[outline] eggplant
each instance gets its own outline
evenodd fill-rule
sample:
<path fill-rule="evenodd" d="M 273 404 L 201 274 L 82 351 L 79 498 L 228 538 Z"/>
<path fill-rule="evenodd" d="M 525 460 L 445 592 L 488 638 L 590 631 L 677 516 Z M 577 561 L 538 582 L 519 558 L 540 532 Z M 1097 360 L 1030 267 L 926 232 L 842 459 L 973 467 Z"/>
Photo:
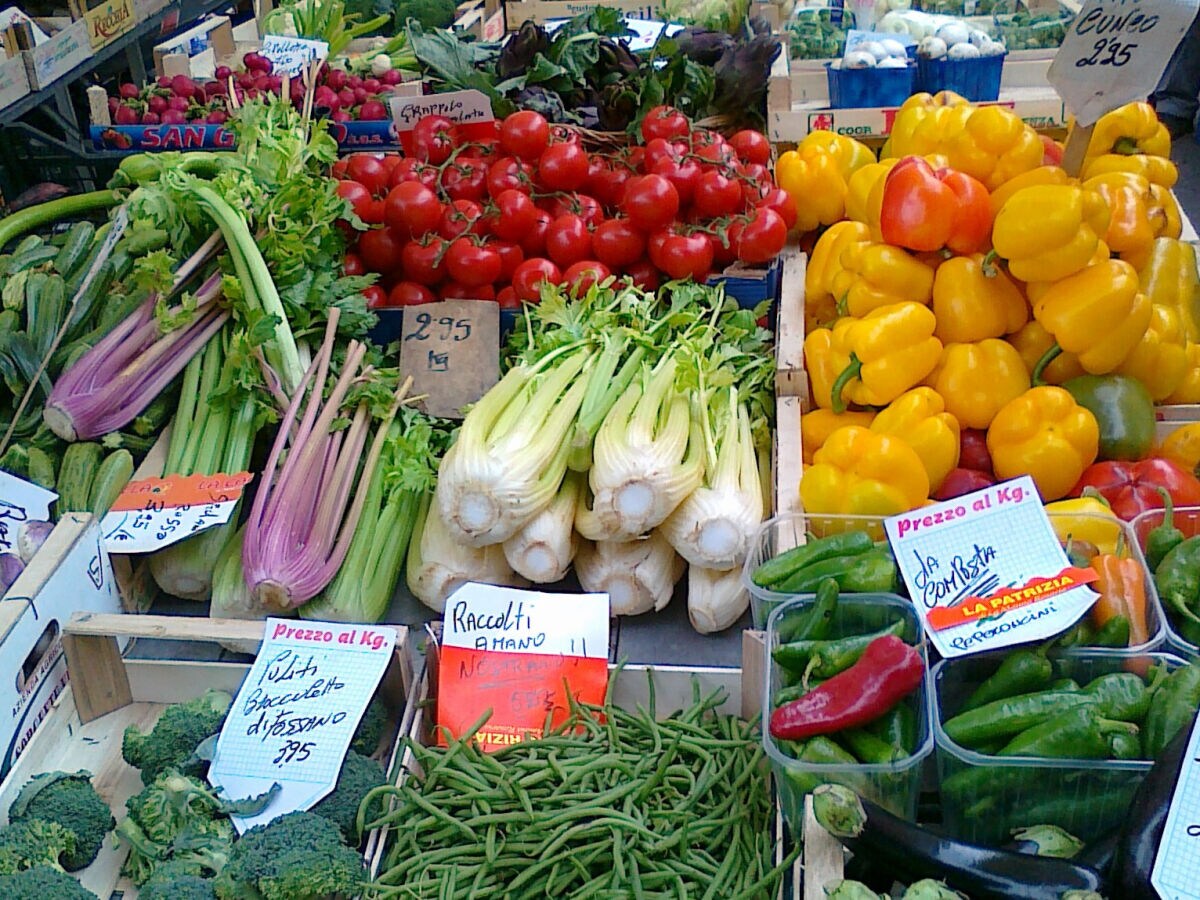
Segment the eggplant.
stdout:
<path fill-rule="evenodd" d="M 1183 728 L 1165 747 L 1134 794 L 1128 816 L 1124 820 L 1114 856 L 1110 878 L 1113 896 L 1128 900 L 1159 900 L 1159 895 L 1150 880 L 1182 764 L 1194 725 L 1194 719 L 1192 727 Z"/>
<path fill-rule="evenodd" d="M 852 853 L 864 855 L 905 882 L 936 878 L 976 900 L 1058 900 L 1069 891 L 1097 892 L 1104 882 L 1096 871 L 1067 860 L 1035 856 L 978 846 L 939 836 L 891 813 L 841 785 L 823 784 L 813 792 L 813 808 L 817 821 Z"/>
<path fill-rule="evenodd" d="M 1107 879 L 1113 864 L 1116 849 L 1120 835 L 1120 829 L 1116 829 L 1088 844 L 1072 859 L 1077 863 L 1093 868 Z"/>

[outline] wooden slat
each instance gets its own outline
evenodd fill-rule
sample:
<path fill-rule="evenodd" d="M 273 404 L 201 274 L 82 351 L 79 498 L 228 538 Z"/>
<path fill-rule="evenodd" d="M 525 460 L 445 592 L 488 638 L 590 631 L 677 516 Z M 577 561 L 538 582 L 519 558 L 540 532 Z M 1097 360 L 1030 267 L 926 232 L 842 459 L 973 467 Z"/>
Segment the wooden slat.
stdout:
<path fill-rule="evenodd" d="M 825 887 L 844 879 L 844 851 L 838 841 L 818 824 L 812 810 L 812 796 L 808 794 L 805 798 L 805 817 L 803 829 L 803 854 L 802 859 L 805 876 L 803 900 L 826 900 Z"/>
<path fill-rule="evenodd" d="M 802 511 L 799 494 L 799 487 L 803 462 L 800 425 L 801 401 L 796 397 L 778 397 L 776 403 L 776 421 L 773 500 L 775 516 Z M 780 550 L 789 549 L 781 546 Z"/>
<path fill-rule="evenodd" d="M 81 722 L 86 723 L 128 705 L 133 701 L 128 677 L 116 638 L 106 635 L 86 635 L 64 632 L 62 639 L 63 648 L 74 687 L 75 702 Z"/>
<path fill-rule="evenodd" d="M 802 396 L 807 393 L 808 388 L 803 359 L 805 290 L 807 255 L 795 247 L 788 247 L 783 258 L 780 294 L 776 326 L 776 396 Z"/>
<path fill-rule="evenodd" d="M 71 635 L 149 638 L 165 640 L 222 642 L 228 640 L 253 640 L 261 642 L 265 624 L 260 620 L 221 619 L 202 616 L 169 616 L 151 615 L 135 616 L 116 614 L 76 613 L 64 628 L 65 633 Z"/>

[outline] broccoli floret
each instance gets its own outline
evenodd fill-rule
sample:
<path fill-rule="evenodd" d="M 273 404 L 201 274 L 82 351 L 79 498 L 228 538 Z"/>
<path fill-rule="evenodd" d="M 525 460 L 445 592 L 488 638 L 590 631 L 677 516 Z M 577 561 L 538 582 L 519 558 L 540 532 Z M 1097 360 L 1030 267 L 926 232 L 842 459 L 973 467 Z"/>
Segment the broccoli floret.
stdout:
<path fill-rule="evenodd" d="M 84 868 L 95 860 L 106 834 L 113 829 L 115 822 L 108 804 L 98 795 L 91 783 L 91 773 L 82 770 L 76 773 L 54 772 L 36 776 L 21 789 L 9 810 L 10 821 L 17 822 L 38 819 L 57 824 L 74 833 L 76 840 L 73 852 L 65 854 L 62 861 L 65 871 L 72 872 Z"/>
<path fill-rule="evenodd" d="M 139 900 L 217 900 L 213 881 L 202 876 L 202 870 L 200 865 L 179 860 L 173 860 L 158 867 L 150 878 L 139 890 Z"/>
<path fill-rule="evenodd" d="M 0 876 L 0 896 L 7 900 L 89 900 L 96 900 L 96 895 L 82 887 L 74 878 L 57 869 L 45 866 L 39 866 L 16 874 Z"/>
<path fill-rule="evenodd" d="M 398 28 L 403 28 L 410 19 L 416 19 L 424 28 L 448 28 L 455 20 L 457 13 L 457 5 L 455 0 L 396 0 L 393 10 L 393 20 Z"/>
<path fill-rule="evenodd" d="M 350 749 L 364 756 L 372 756 L 379 747 L 388 719 L 388 713 L 386 705 L 379 699 L 375 697 L 368 706 L 357 728 L 350 745 Z"/>
<path fill-rule="evenodd" d="M 223 900 L 319 900 L 342 893 L 352 894 L 363 879 L 362 859 L 356 851 L 343 843 L 340 830 L 333 822 L 311 812 L 294 812 L 281 817 L 264 826 L 257 826 L 247 831 L 235 845 L 228 864 L 216 880 L 217 896 Z"/>
<path fill-rule="evenodd" d="M 152 841 L 132 817 L 128 817 L 116 827 L 115 835 L 119 843 L 128 846 L 129 851 L 120 871 L 138 885 L 145 883 L 167 857 L 169 846 Z"/>
<path fill-rule="evenodd" d="M 76 849 L 76 835 L 58 824 L 37 819 L 26 819 L 0 828 L 0 874 L 10 875 L 39 866 L 48 866 L 62 870 L 61 858 L 72 856 Z"/>
<path fill-rule="evenodd" d="M 311 811 L 334 822 L 341 830 L 344 838 L 348 843 L 357 845 L 359 841 L 357 819 L 360 806 L 363 800 L 370 791 L 386 782 L 386 773 L 379 763 L 351 750 L 344 761 L 334 790 L 313 807 Z"/>
<path fill-rule="evenodd" d="M 200 774 L 201 764 L 189 763 L 198 744 L 220 730 L 232 701 L 231 694 L 219 691 L 208 691 L 203 695 L 185 703 L 168 706 L 150 733 L 145 735 L 134 726 L 127 728 L 123 736 L 122 757 L 131 765 L 141 770 L 143 782 L 149 784 L 169 768 L 189 774 Z"/>

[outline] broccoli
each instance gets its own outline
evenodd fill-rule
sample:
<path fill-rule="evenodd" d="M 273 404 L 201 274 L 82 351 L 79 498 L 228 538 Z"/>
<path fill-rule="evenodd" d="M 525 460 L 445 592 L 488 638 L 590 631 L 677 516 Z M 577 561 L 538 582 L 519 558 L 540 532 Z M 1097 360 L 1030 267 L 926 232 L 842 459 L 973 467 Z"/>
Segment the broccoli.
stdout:
<path fill-rule="evenodd" d="M 11 875 L 30 868 L 46 866 L 62 870 L 61 857 L 72 855 L 76 849 L 76 835 L 58 824 L 37 819 L 26 819 L 0 828 L 0 874 Z"/>
<path fill-rule="evenodd" d="M 393 20 L 397 28 L 404 29 L 409 19 L 416 19 L 424 28 L 449 28 L 453 23 L 457 15 L 457 0 L 395 0 L 393 11 Z"/>
<path fill-rule="evenodd" d="M 197 745 L 220 730 L 232 701 L 231 695 L 225 692 L 210 690 L 200 697 L 184 703 L 168 706 L 150 733 L 145 735 L 134 726 L 129 726 L 124 733 L 122 745 L 122 757 L 131 765 L 141 770 L 143 782 L 149 784 L 168 769 L 176 769 L 188 774 L 200 774 L 201 764 L 191 761 Z"/>
<path fill-rule="evenodd" d="M 379 699 L 375 697 L 368 706 L 357 728 L 350 745 L 350 749 L 364 756 L 372 756 L 379 747 L 388 719 L 388 713 L 386 705 Z"/>
<path fill-rule="evenodd" d="M 313 807 L 311 811 L 337 824 L 347 842 L 356 845 L 360 842 L 357 822 L 360 805 L 368 793 L 374 788 L 386 783 L 386 775 L 382 766 L 376 761 L 350 750 L 343 764 L 334 790 Z"/>
<path fill-rule="evenodd" d="M 8 900 L 90 900 L 96 900 L 96 895 L 82 887 L 74 878 L 57 869 L 46 866 L 39 866 L 13 875 L 0 875 L 0 896 Z"/>
<path fill-rule="evenodd" d="M 213 881 L 202 876 L 202 870 L 199 865 L 182 861 L 173 860 L 158 867 L 154 873 L 139 891 L 139 900 L 217 900 Z"/>
<path fill-rule="evenodd" d="M 38 819 L 57 824 L 75 834 L 75 849 L 65 855 L 62 862 L 65 870 L 71 872 L 84 868 L 95 860 L 106 834 L 113 829 L 115 822 L 108 804 L 97 794 L 91 782 L 91 773 L 82 770 L 75 773 L 53 772 L 35 776 L 20 791 L 9 809 L 9 820 L 15 822 Z"/>
<path fill-rule="evenodd" d="M 130 816 L 120 823 L 114 832 L 118 843 L 129 846 L 129 852 L 120 870 L 136 884 L 140 885 L 148 880 L 162 861 L 166 859 L 169 849 L 167 845 L 157 843 L 149 838 L 135 820 Z"/>
<path fill-rule="evenodd" d="M 341 893 L 354 894 L 363 879 L 362 859 L 356 851 L 343 843 L 340 830 L 334 823 L 314 813 L 301 811 L 287 814 L 266 825 L 251 828 L 235 843 L 229 862 L 216 880 L 216 895 L 223 900 L 320 900 Z"/>

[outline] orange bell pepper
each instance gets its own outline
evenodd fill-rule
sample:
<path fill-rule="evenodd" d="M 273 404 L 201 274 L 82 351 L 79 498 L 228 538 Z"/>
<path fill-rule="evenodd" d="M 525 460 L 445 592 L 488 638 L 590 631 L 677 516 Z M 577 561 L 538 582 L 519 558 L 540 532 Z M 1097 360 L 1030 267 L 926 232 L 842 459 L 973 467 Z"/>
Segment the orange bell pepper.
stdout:
<path fill-rule="evenodd" d="M 902 159 L 886 176 L 880 213 L 881 233 L 885 242 L 917 251 L 934 251 L 945 247 L 961 255 L 977 252 L 986 247 L 992 223 L 991 207 L 986 188 L 975 178 L 951 169 L 936 170 L 924 159 L 915 156 Z"/>
<path fill-rule="evenodd" d="M 1099 577 L 1091 586 L 1100 595 L 1090 612 L 1092 623 L 1099 628 L 1116 616 L 1124 616 L 1129 624 L 1129 647 L 1144 644 L 1149 640 L 1147 613 L 1147 591 L 1145 575 L 1141 564 L 1133 557 L 1122 558 L 1114 554 L 1100 554 L 1092 559 L 1090 565 Z"/>
<path fill-rule="evenodd" d="M 847 425 L 857 425 L 865 428 L 870 427 L 876 415 L 875 410 L 857 411 L 849 410 L 840 414 L 834 412 L 830 409 L 819 408 L 801 415 L 801 440 L 803 463 L 812 465 L 814 455 L 825 443 L 831 434 L 838 429 Z"/>

